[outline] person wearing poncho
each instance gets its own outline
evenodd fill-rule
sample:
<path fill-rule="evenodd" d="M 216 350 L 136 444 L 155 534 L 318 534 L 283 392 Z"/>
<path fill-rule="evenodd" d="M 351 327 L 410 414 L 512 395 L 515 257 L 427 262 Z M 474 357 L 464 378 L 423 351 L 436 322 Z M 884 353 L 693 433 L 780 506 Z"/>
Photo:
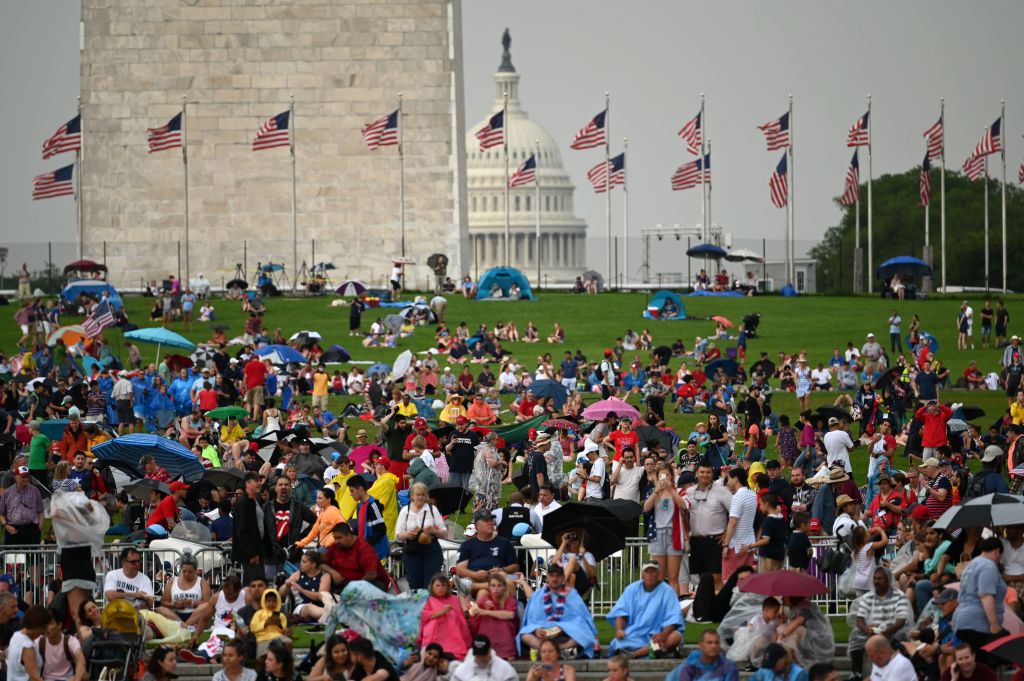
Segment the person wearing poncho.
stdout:
<path fill-rule="evenodd" d="M 607 616 L 616 629 L 615 636 L 609 646 L 610 653 L 625 652 L 635 657 L 640 657 L 647 654 L 652 644 L 662 651 L 674 651 L 682 642 L 682 633 L 685 627 L 675 590 L 662 580 L 660 564 L 651 560 L 643 565 L 642 579 L 627 586 Z"/>
<path fill-rule="evenodd" d="M 597 630 L 592 616 L 584 601 L 574 589 L 566 587 L 564 571 L 558 564 L 548 566 L 547 584 L 532 595 L 526 606 L 522 625 L 517 636 L 517 648 L 521 654 L 524 646 L 538 649 L 542 638 L 549 637 L 551 628 L 558 628 L 562 632 L 554 636 L 560 650 L 576 647 L 579 654 L 588 658 L 592 656 Z"/>
<path fill-rule="evenodd" d="M 380 458 L 375 465 L 375 471 L 378 477 L 367 491 L 370 497 L 377 500 L 381 506 L 386 527 L 386 533 L 389 540 L 394 540 L 398 514 L 397 490 L 401 486 L 401 482 L 397 476 L 389 471 L 390 461 L 386 458 Z"/>

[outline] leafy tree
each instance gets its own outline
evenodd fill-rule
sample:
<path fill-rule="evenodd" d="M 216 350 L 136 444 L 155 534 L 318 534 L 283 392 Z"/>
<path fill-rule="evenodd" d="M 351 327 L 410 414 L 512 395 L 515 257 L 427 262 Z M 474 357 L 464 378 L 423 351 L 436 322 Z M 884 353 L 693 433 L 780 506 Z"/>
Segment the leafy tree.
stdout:
<path fill-rule="evenodd" d="M 889 258 L 900 255 L 921 257 L 924 244 L 924 208 L 919 205 L 919 167 L 897 175 L 884 175 L 875 179 L 872 186 L 874 259 L 875 268 Z M 946 170 L 946 224 L 947 284 L 952 285 L 984 287 L 984 200 L 983 181 L 971 182 L 963 173 Z M 839 225 L 828 228 L 821 242 L 809 252 L 817 261 L 817 285 L 822 292 L 849 292 L 853 290 L 854 206 L 845 208 Z M 1007 188 L 1007 286 L 1014 291 L 1024 291 L 1024 271 L 1021 267 L 1020 237 L 1024 216 L 1024 191 L 1010 184 Z M 989 287 L 1001 288 L 1002 279 L 1001 232 L 1001 186 L 997 179 L 989 178 Z M 935 288 L 941 285 L 939 168 L 932 167 L 932 197 L 930 209 L 930 237 Z M 861 186 L 861 247 L 864 252 L 863 261 L 864 291 L 868 290 L 866 277 L 875 275 L 867 271 L 867 184 Z M 990 172 L 995 171 L 998 155 L 990 159 Z"/>

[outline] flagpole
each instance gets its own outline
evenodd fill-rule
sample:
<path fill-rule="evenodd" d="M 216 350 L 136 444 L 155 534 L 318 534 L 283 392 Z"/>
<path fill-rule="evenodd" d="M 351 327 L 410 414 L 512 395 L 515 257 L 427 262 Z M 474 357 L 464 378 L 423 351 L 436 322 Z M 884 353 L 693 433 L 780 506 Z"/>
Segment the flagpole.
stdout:
<path fill-rule="evenodd" d="M 941 279 L 943 289 L 944 291 L 947 284 L 946 277 L 946 230 L 945 207 L 945 173 L 946 169 L 945 156 L 945 132 L 944 109 L 944 98 L 940 98 L 940 120 L 942 123 L 943 142 L 942 143 L 940 185 L 940 235 Z"/>
<path fill-rule="evenodd" d="M 863 278 L 862 278 L 859 265 L 860 259 L 860 221 L 860 190 L 858 185 L 857 192 L 857 198 L 855 201 L 855 218 L 854 233 L 855 237 L 854 250 L 853 285 L 853 289 L 854 293 L 859 293 L 862 289 Z"/>
<path fill-rule="evenodd" d="M 610 95 L 606 91 L 605 128 L 606 143 L 605 148 L 605 171 L 606 217 L 606 233 L 607 241 L 606 264 L 607 269 L 606 276 L 610 288 L 613 281 L 613 251 L 611 217 L 611 202 L 610 179 L 611 170 L 610 165 L 610 143 L 611 139 L 610 130 Z"/>
<path fill-rule="evenodd" d="M 701 219 L 702 239 L 703 243 L 708 243 L 710 233 L 707 221 L 707 200 L 703 168 L 702 167 L 700 175 L 701 195 Z M 700 153 L 702 162 L 706 155 L 706 136 L 705 97 L 705 93 L 701 92 L 701 98 L 700 115 L 701 149 Z M 706 257 L 705 259 L 705 267 L 707 266 Z"/>
<path fill-rule="evenodd" d="M 188 182 L 188 163 L 187 148 L 188 144 L 187 129 L 187 95 L 182 95 L 182 118 L 181 122 L 182 142 L 182 152 L 184 179 L 184 238 L 185 260 L 185 281 L 187 284 L 190 280 L 189 238 L 190 234 L 190 220 Z"/>
<path fill-rule="evenodd" d="M 623 137 L 623 141 L 624 145 L 623 150 L 623 195 L 624 199 L 623 206 L 624 219 L 623 228 L 623 260 L 620 286 L 627 284 L 628 270 L 628 229 L 629 221 L 628 198 L 628 179 L 625 166 L 626 164 L 626 153 L 628 146 L 628 138 Z"/>
<path fill-rule="evenodd" d="M 1006 198 L 1006 143 L 1001 139 L 1001 154 L 1002 176 L 1001 201 L 1002 245 L 1002 290 L 1004 294 L 1007 292 L 1007 221 Z M 1005 100 L 1001 100 L 1000 133 L 1001 138 L 1006 136 L 1005 115 Z"/>
<path fill-rule="evenodd" d="M 78 259 L 82 259 L 84 245 L 83 216 L 82 203 L 83 199 L 82 190 L 82 162 L 84 158 L 84 145 L 85 139 L 81 105 L 81 98 L 79 95 L 77 106 L 79 121 L 79 133 L 80 139 L 79 148 L 76 152 L 75 173 L 77 185 L 76 217 L 78 237 L 77 251 Z"/>
<path fill-rule="evenodd" d="M 793 108 L 793 95 L 789 93 L 789 115 L 790 143 L 788 147 L 788 176 L 789 198 L 787 202 L 788 211 L 787 216 L 787 254 L 788 266 L 787 271 L 788 283 L 795 288 L 795 193 L 794 153 L 795 131 Z"/>
<path fill-rule="evenodd" d="M 541 231 L 540 190 L 540 175 L 539 171 L 540 149 L 540 144 L 539 140 L 535 140 L 535 153 L 534 155 L 535 167 L 534 173 L 535 177 L 535 224 L 536 231 L 535 238 L 535 254 L 537 270 L 537 286 L 539 291 L 541 284 L 541 260 L 540 253 Z"/>
<path fill-rule="evenodd" d="M 705 243 L 710 243 L 712 234 L 712 186 L 710 182 L 705 182 L 705 187 L 707 195 L 707 221 L 708 219 L 707 229 L 708 241 Z M 712 146 L 710 137 L 707 137 L 706 144 L 706 151 L 709 156 L 711 152 Z M 701 160 L 701 178 L 706 171 L 704 157 Z M 716 242 L 716 245 L 722 245 Z"/>
<path fill-rule="evenodd" d="M 404 123 L 402 119 L 403 113 L 403 96 L 401 92 L 398 95 L 398 111 L 396 124 L 398 129 L 398 149 L 400 176 L 399 192 L 400 214 L 400 238 L 401 254 L 404 258 L 406 254 L 405 231 L 405 218 L 404 195 L 405 191 L 404 174 Z"/>
<path fill-rule="evenodd" d="M 868 104 L 867 113 L 868 119 L 867 123 L 868 141 L 868 176 L 867 239 L 868 294 L 873 293 L 873 279 L 874 275 L 873 264 L 873 232 L 872 185 L 872 134 L 871 97 L 869 93 L 867 98 Z"/>
<path fill-rule="evenodd" d="M 985 289 L 989 290 L 990 275 L 989 259 L 990 261 L 989 246 L 989 202 L 988 181 L 989 177 L 988 170 L 987 155 L 983 157 L 984 167 L 984 267 Z"/>
<path fill-rule="evenodd" d="M 290 94 L 289 115 L 291 169 L 292 173 L 291 202 L 292 224 L 293 246 L 293 294 L 297 289 L 299 271 L 298 267 L 297 244 L 297 212 L 296 189 L 296 130 L 294 110 L 294 94 Z"/>
<path fill-rule="evenodd" d="M 508 94 L 506 90 L 503 94 L 503 111 L 502 124 L 503 128 L 502 132 L 505 167 L 505 187 L 504 191 L 505 195 L 504 200 L 505 206 L 505 228 L 504 253 L 505 267 L 510 267 L 510 209 L 509 202 L 510 198 L 509 191 L 509 161 L 508 144 L 509 130 L 508 111 L 507 107 L 508 101 Z"/>

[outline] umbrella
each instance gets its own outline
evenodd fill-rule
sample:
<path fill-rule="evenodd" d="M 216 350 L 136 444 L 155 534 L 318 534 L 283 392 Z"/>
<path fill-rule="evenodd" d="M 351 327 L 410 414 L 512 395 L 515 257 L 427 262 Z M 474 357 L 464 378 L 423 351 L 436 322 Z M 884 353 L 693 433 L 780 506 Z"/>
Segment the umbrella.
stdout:
<path fill-rule="evenodd" d="M 191 368 L 196 364 L 191 358 L 178 354 L 172 354 L 165 357 L 165 362 L 169 370 L 174 373 L 178 372 L 183 368 Z"/>
<path fill-rule="evenodd" d="M 398 334 L 402 326 L 406 320 L 401 314 L 393 314 L 384 317 L 381 323 L 394 334 Z"/>
<path fill-rule="evenodd" d="M 747 249 L 733 249 L 724 256 L 727 261 L 734 262 L 752 262 L 761 263 L 765 261 L 762 256 L 751 250 Z"/>
<path fill-rule="evenodd" d="M 436 268 L 439 263 L 446 266 L 448 264 L 449 260 L 447 255 L 440 253 L 434 253 L 428 257 L 427 261 L 427 265 L 432 268 Z"/>
<path fill-rule="evenodd" d="M 71 272 L 75 271 L 84 272 L 107 272 L 108 270 L 107 266 L 91 260 L 81 259 L 82 260 L 77 260 L 65 266 L 63 273 L 66 275 Z"/>
<path fill-rule="evenodd" d="M 898 365 L 896 365 L 889 368 L 881 374 L 875 383 L 875 385 L 879 390 L 883 390 L 894 382 L 903 372 L 904 368 Z"/>
<path fill-rule="evenodd" d="M 82 325 L 67 325 L 59 328 L 51 332 L 47 337 L 47 345 L 51 347 L 55 346 L 59 341 L 69 347 L 89 337 Z"/>
<path fill-rule="evenodd" d="M 248 283 L 245 279 L 237 278 L 231 280 L 226 283 L 225 287 L 228 289 L 240 289 L 244 290 L 248 288 Z"/>
<path fill-rule="evenodd" d="M 157 355 L 156 360 L 158 364 L 162 346 L 166 346 L 191 351 L 196 349 L 196 345 L 181 335 L 162 327 L 147 327 L 123 333 L 125 339 L 148 343 L 157 344 Z"/>
<path fill-rule="evenodd" d="M 938 352 L 940 345 L 934 335 L 926 331 L 921 331 L 919 335 L 921 345 L 927 345 L 928 347 L 933 353 Z M 910 345 L 909 333 L 905 339 L 908 346 Z"/>
<path fill-rule="evenodd" d="M 952 433 L 962 433 L 968 429 L 968 424 L 964 421 L 960 419 L 950 419 L 947 423 L 947 429 Z"/>
<path fill-rule="evenodd" d="M 210 483 L 217 487 L 225 487 L 230 490 L 238 490 L 244 488 L 244 472 L 236 468 L 220 468 L 205 471 L 199 481 L 205 481 Z"/>
<path fill-rule="evenodd" d="M 711 316 L 711 320 L 723 325 L 728 328 L 732 328 L 734 325 L 729 319 L 721 315 Z"/>
<path fill-rule="evenodd" d="M 191 358 L 195 366 L 204 367 L 208 367 L 212 365 L 215 352 L 213 349 L 207 346 L 200 346 L 191 354 Z"/>
<path fill-rule="evenodd" d="M 986 413 L 982 408 L 975 406 L 963 405 L 960 410 L 965 421 L 970 421 L 984 417 Z"/>
<path fill-rule="evenodd" d="M 1002 659 L 1018 665 L 1024 666 L 1024 633 L 1016 633 L 998 639 L 983 646 L 982 650 Z"/>
<path fill-rule="evenodd" d="M 775 363 L 769 360 L 766 359 L 760 360 L 754 363 L 751 368 L 751 372 L 762 371 L 766 376 L 770 377 L 775 374 L 776 367 Z"/>
<path fill-rule="evenodd" d="M 542 427 L 554 429 L 574 430 L 579 428 L 579 424 L 567 419 L 560 418 L 558 419 L 552 419 L 542 422 Z"/>
<path fill-rule="evenodd" d="M 604 290 L 604 280 L 602 275 L 595 270 L 586 270 L 582 275 L 582 279 L 585 284 L 589 282 L 592 277 L 596 280 L 597 288 L 598 292 Z"/>
<path fill-rule="evenodd" d="M 355 297 L 361 295 L 367 291 L 367 286 L 363 282 L 356 280 L 347 280 L 336 288 L 336 293 L 342 296 L 350 296 Z"/>
<path fill-rule="evenodd" d="M 690 248 L 686 252 L 687 257 L 709 257 L 715 259 L 719 259 L 726 256 L 727 252 L 720 247 L 712 244 L 700 244 Z"/>
<path fill-rule="evenodd" d="M 57 384 L 53 380 L 46 377 L 36 377 L 27 382 L 26 387 L 28 391 L 33 391 L 37 385 L 41 383 L 51 389 L 56 388 Z"/>
<path fill-rule="evenodd" d="M 285 345 L 274 345 L 272 344 L 255 349 L 255 354 L 265 359 L 269 358 L 273 364 L 303 363 L 307 360 L 302 354 L 293 348 Z"/>
<path fill-rule="evenodd" d="M 910 276 L 913 277 L 920 277 L 932 275 L 932 268 L 924 261 L 918 258 L 911 256 L 897 256 L 886 261 L 877 267 L 877 274 L 879 278 L 888 279 L 897 273 L 902 277 Z"/>
<path fill-rule="evenodd" d="M 1024 497 L 1009 494 L 995 493 L 975 498 L 947 510 L 935 523 L 934 528 L 945 530 L 969 527 L 995 527 L 1024 524 Z"/>
<path fill-rule="evenodd" d="M 816 410 L 819 415 L 827 419 L 833 417 L 852 423 L 854 420 L 850 413 L 840 408 L 832 406 L 821 406 Z"/>
<path fill-rule="evenodd" d="M 283 264 L 277 264 L 272 262 L 261 266 L 258 270 L 265 273 L 275 272 L 279 272 L 284 271 L 285 268 Z"/>
<path fill-rule="evenodd" d="M 722 358 L 710 362 L 705 368 L 705 372 L 707 376 L 714 376 L 720 367 L 727 376 L 735 376 L 738 369 L 738 363 L 734 360 L 726 358 Z"/>
<path fill-rule="evenodd" d="M 657 358 L 660 365 L 667 367 L 672 357 L 672 351 L 670 347 L 666 346 L 658 346 L 652 350 L 652 355 Z"/>
<path fill-rule="evenodd" d="M 410 256 L 400 256 L 392 259 L 393 262 L 397 264 L 410 265 L 414 265 L 416 262 L 414 258 Z"/>
<path fill-rule="evenodd" d="M 639 411 L 624 401 L 613 397 L 608 399 L 599 401 L 588 407 L 583 411 L 582 416 L 588 419 L 597 421 L 605 419 L 609 413 L 614 413 L 620 418 L 636 419 L 640 417 Z"/>
<path fill-rule="evenodd" d="M 294 333 L 289 339 L 289 342 L 298 342 L 303 345 L 305 345 L 313 341 L 317 342 L 323 340 L 321 334 L 315 331 L 305 330 Z"/>
<path fill-rule="evenodd" d="M 333 270 L 337 269 L 333 263 L 329 262 L 321 262 L 316 264 L 315 269 L 322 270 Z"/>
<path fill-rule="evenodd" d="M 391 374 L 394 381 L 400 380 L 405 374 L 411 365 L 413 357 L 411 350 L 405 350 L 399 354 L 394 363 Z"/>
<path fill-rule="evenodd" d="M 592 553 L 598 562 L 623 548 L 625 543 L 622 521 L 608 509 L 595 504 L 568 503 L 545 516 L 542 538 L 554 547 L 559 546 L 562 535 L 569 531 L 583 533 L 582 542 L 584 547 Z"/>
<path fill-rule="evenodd" d="M 649 447 L 651 443 L 656 443 L 661 447 L 662 451 L 671 453 L 673 448 L 671 435 L 666 431 L 655 426 L 647 425 L 645 426 L 639 426 L 634 429 L 638 437 L 640 447 Z M 641 452 L 636 452 L 638 459 Z"/>
<path fill-rule="evenodd" d="M 196 454 L 177 441 L 155 435 L 136 433 L 122 436 L 95 446 L 93 451 L 98 461 L 122 462 L 136 467 L 142 455 L 152 455 L 158 464 L 174 476 L 180 476 L 187 480 L 197 480 L 205 471 Z"/>
<path fill-rule="evenodd" d="M 143 501 L 148 501 L 151 491 L 158 491 L 167 496 L 171 495 L 171 490 L 167 484 L 156 480 L 143 478 L 143 479 L 133 481 L 123 488 L 125 492 L 134 497 Z"/>
<path fill-rule="evenodd" d="M 568 390 L 560 383 L 556 381 L 548 379 L 543 379 L 532 382 L 529 389 L 534 393 L 535 397 L 553 398 L 555 408 L 560 410 L 564 405 L 568 397 Z"/>
<path fill-rule="evenodd" d="M 224 406 L 208 411 L 206 415 L 217 420 L 225 420 L 230 417 L 242 418 L 246 417 L 248 413 L 244 408 L 237 406 Z"/>
<path fill-rule="evenodd" d="M 740 582 L 740 591 L 768 596 L 796 597 L 817 595 L 827 593 L 827 586 L 818 578 L 803 572 L 780 570 L 753 575 Z"/>
<path fill-rule="evenodd" d="M 413 318 L 414 314 L 418 318 L 425 318 L 426 323 L 432 324 L 438 321 L 436 314 L 425 304 L 414 304 L 406 307 L 400 310 L 398 314 L 407 320 Z"/>
<path fill-rule="evenodd" d="M 367 376 L 372 376 L 372 374 L 377 373 L 380 377 L 391 373 L 391 366 L 387 364 L 383 363 L 378 363 L 370 366 L 365 372 Z"/>
<path fill-rule="evenodd" d="M 343 363 L 351 360 L 351 356 L 346 349 L 339 345 L 333 345 L 321 355 L 320 361 L 324 363 Z"/>

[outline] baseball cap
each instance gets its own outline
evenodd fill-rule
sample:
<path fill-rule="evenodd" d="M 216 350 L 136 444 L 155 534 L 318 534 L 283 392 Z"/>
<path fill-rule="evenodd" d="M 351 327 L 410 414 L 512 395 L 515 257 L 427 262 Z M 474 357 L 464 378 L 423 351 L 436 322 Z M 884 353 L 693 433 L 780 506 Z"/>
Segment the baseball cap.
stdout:
<path fill-rule="evenodd" d="M 536 438 L 538 433 L 537 429 L 535 428 L 530 428 L 528 432 L 528 438 L 532 440 Z"/>
<path fill-rule="evenodd" d="M 642 566 L 642 571 L 645 571 L 649 569 L 660 570 L 661 568 L 660 564 L 655 561 L 645 561 Z"/>
<path fill-rule="evenodd" d="M 933 467 L 938 467 L 941 463 L 934 457 L 930 457 L 922 461 L 922 463 L 917 466 L 918 468 Z"/>
<path fill-rule="evenodd" d="M 170 489 L 172 492 L 183 491 L 189 490 L 191 486 L 181 481 L 175 481 L 170 484 Z"/>
<path fill-rule="evenodd" d="M 941 591 L 939 595 L 935 597 L 934 602 L 938 605 L 957 600 L 959 595 L 955 589 L 947 588 Z"/>
<path fill-rule="evenodd" d="M 781 467 L 779 460 L 768 460 L 765 465 L 766 469 L 780 469 Z"/>
<path fill-rule="evenodd" d="M 588 454 L 591 452 L 595 452 L 599 450 L 599 445 L 595 441 L 588 439 L 585 444 L 583 449 L 581 453 L 584 455 Z"/>
<path fill-rule="evenodd" d="M 607 349 L 607 347 L 604 351 L 604 355 L 607 356 L 611 356 L 613 353 L 611 349 Z"/>
<path fill-rule="evenodd" d="M 763 658 L 761 668 L 764 669 L 772 670 L 776 664 L 787 656 L 787 649 L 778 643 L 770 643 L 764 650 Z"/>
<path fill-rule="evenodd" d="M 330 457 L 332 461 L 337 461 L 341 456 L 340 452 L 335 451 L 331 453 L 331 457 Z"/>
<path fill-rule="evenodd" d="M 927 520 L 931 517 L 929 512 L 926 506 L 922 504 L 917 506 L 912 510 L 911 514 L 911 518 L 918 520 Z"/>
<path fill-rule="evenodd" d="M 996 460 L 1003 455 L 1003 451 L 998 445 L 990 445 L 985 448 L 983 458 L 980 460 L 984 463 L 991 462 Z"/>
<path fill-rule="evenodd" d="M 238 361 L 240 361 L 236 358 L 230 358 L 229 360 L 229 364 L 238 364 Z"/>
<path fill-rule="evenodd" d="M 414 422 L 414 428 L 419 429 L 424 429 L 428 427 L 425 419 L 421 417 L 417 417 Z"/>
<path fill-rule="evenodd" d="M 820 519 L 816 518 L 811 518 L 809 525 L 809 532 L 821 532 L 822 528 Z"/>
<path fill-rule="evenodd" d="M 866 337 L 867 338 L 874 338 L 875 336 L 875 334 L 873 333 L 868 333 Z"/>
<path fill-rule="evenodd" d="M 475 512 L 472 517 L 474 522 L 477 522 L 483 520 L 493 520 L 493 511 L 484 509 L 482 509 Z"/>
<path fill-rule="evenodd" d="M 456 422 L 456 425 L 465 425 L 469 423 L 467 417 L 461 415 L 456 418 L 455 424 Z"/>
<path fill-rule="evenodd" d="M 828 425 L 830 426 L 839 424 L 839 419 L 836 417 L 830 417 L 828 420 Z"/>
<path fill-rule="evenodd" d="M 577 457 L 576 462 L 578 464 L 583 463 L 587 463 L 588 459 L 585 454 L 581 454 Z"/>
<path fill-rule="evenodd" d="M 491 651 L 491 641 L 486 635 L 477 635 L 472 642 L 472 654 L 475 656 L 483 656 L 489 654 Z"/>
<path fill-rule="evenodd" d="M 16 471 L 16 475 L 25 476 L 30 474 L 29 468 L 23 465 L 18 467 Z"/>

